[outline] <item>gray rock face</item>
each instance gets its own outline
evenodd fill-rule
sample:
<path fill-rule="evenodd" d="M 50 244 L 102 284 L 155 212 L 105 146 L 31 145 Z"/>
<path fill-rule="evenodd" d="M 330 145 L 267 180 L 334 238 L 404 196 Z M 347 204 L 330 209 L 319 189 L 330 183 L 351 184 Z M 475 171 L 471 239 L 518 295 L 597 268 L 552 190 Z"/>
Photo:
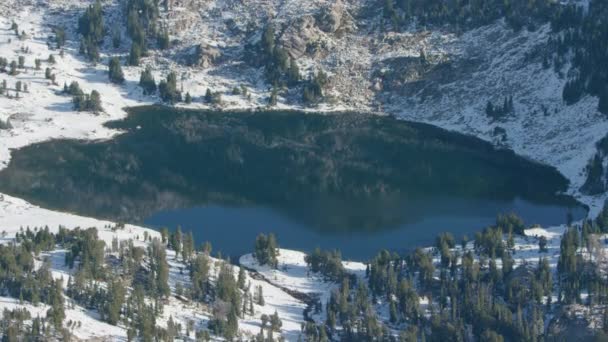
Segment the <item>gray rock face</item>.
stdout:
<path fill-rule="evenodd" d="M 305 55 L 308 43 L 315 40 L 319 37 L 319 32 L 315 24 L 316 22 L 314 17 L 308 15 L 300 17 L 289 23 L 287 27 L 283 32 L 279 40 L 281 46 L 286 49 L 291 58 L 298 58 Z"/>
<path fill-rule="evenodd" d="M 344 11 L 344 7 L 340 1 L 336 1 L 335 3 L 327 7 L 322 8 L 317 18 L 319 28 L 324 31 L 329 33 L 333 33 L 338 30 L 342 22 L 342 18 Z"/>
<path fill-rule="evenodd" d="M 214 62 L 221 57 L 221 53 L 219 49 L 206 45 L 198 44 L 195 50 L 195 63 L 203 68 L 207 68 L 213 65 Z"/>
<path fill-rule="evenodd" d="M 351 31 L 354 30 L 354 23 L 350 15 L 342 2 L 339 0 L 327 6 L 322 8 L 317 16 L 317 24 L 320 29 L 328 33 L 335 33 L 339 30 Z"/>

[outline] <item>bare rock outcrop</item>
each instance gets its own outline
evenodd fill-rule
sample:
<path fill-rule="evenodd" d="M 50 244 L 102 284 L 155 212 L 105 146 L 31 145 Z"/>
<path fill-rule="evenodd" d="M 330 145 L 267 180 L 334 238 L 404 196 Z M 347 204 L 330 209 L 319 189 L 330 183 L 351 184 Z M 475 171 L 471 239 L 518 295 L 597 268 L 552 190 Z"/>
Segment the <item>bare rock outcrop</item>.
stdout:
<path fill-rule="evenodd" d="M 305 54 L 307 50 L 308 43 L 317 39 L 320 34 L 319 30 L 315 24 L 316 22 L 314 17 L 309 15 L 305 15 L 294 20 L 289 23 L 283 32 L 279 40 L 280 45 L 285 49 L 286 49 L 291 58 L 297 59 Z"/>
<path fill-rule="evenodd" d="M 354 30 L 354 22 L 352 16 L 348 12 L 343 2 L 339 0 L 327 6 L 322 8 L 316 18 L 318 27 L 323 31 L 329 33 L 335 33 L 340 30 L 350 31 Z"/>
<path fill-rule="evenodd" d="M 221 56 L 221 51 L 217 48 L 204 44 L 200 44 L 195 47 L 195 64 L 204 68 L 207 68 L 213 65 Z"/>

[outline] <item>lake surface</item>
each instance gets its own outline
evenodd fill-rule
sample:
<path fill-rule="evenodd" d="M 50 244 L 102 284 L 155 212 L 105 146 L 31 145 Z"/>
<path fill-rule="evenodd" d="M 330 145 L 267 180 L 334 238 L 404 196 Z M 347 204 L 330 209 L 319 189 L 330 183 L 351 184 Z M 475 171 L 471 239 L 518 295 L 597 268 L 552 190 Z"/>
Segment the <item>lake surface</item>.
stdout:
<path fill-rule="evenodd" d="M 169 227 L 174 228 L 179 225 L 186 230 L 192 230 L 196 241 L 213 241 L 214 250 L 222 251 L 223 255 L 238 256 L 252 251 L 253 242 L 259 232 L 272 232 L 276 234 L 281 246 L 297 250 L 308 251 L 315 247 L 326 249 L 340 249 L 344 257 L 356 260 L 367 260 L 376 254 L 381 248 L 402 253 L 420 246 L 424 247 L 433 245 L 436 236 L 444 232 L 451 232 L 458 240 L 465 235 L 472 239 L 475 231 L 495 223 L 497 213 L 506 212 L 515 212 L 527 222 L 541 222 L 545 224 L 560 224 L 565 222 L 568 210 L 560 206 L 540 205 L 517 199 L 511 202 L 449 199 L 439 200 L 405 206 L 412 211 L 418 210 L 416 217 L 411 223 L 397 224 L 393 227 L 379 226 L 376 231 L 370 231 L 356 224 L 345 226 L 340 232 L 322 231 L 312 228 L 304 222 L 293 219 L 274 209 L 261 207 L 246 207 L 238 208 L 222 206 L 210 206 L 170 210 L 157 213 L 145 220 L 146 224 L 156 227 Z M 575 215 L 585 214 L 581 208 L 573 211 Z M 335 220 L 344 220 L 341 216 Z M 353 213 L 354 219 L 358 213 Z"/>
<path fill-rule="evenodd" d="M 580 219 L 586 211 L 570 198 L 556 194 L 567 189 L 567 181 L 555 169 L 524 159 L 507 150 L 498 150 L 481 140 L 429 126 L 382 117 L 351 113 L 320 115 L 291 112 L 218 112 L 174 110 L 161 107 L 133 108 L 128 118 L 107 125 L 127 132 L 111 140 L 94 142 L 58 140 L 32 145 L 15 152 L 9 166 L 0 173 L 0 191 L 23 198 L 45 207 L 96 217 L 173 229 L 179 225 L 185 230 L 192 230 L 198 243 L 210 240 L 215 250 L 234 257 L 251 251 L 256 234 L 275 232 L 282 247 L 308 251 L 316 247 L 341 249 L 346 258 L 365 260 L 383 248 L 401 252 L 432 243 L 440 232 L 451 232 L 458 238 L 493 224 L 498 213 L 515 212 L 527 222 L 546 225 L 564 223 L 568 213 Z"/>

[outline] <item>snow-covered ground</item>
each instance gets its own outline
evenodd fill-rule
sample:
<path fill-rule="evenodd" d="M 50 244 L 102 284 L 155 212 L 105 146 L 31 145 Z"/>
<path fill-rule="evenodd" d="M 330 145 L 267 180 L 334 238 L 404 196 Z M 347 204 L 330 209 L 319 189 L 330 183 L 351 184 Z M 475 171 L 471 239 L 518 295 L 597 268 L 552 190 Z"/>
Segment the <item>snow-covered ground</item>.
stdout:
<path fill-rule="evenodd" d="M 298 251 L 282 249 L 279 251 L 278 266 L 275 270 L 267 265 L 260 265 L 251 253 L 244 255 L 239 259 L 240 264 L 250 269 L 254 269 L 268 281 L 276 286 L 309 295 L 316 301 L 320 302 L 323 306 L 321 311 L 317 313 L 311 312 L 309 316 L 317 321 L 322 322 L 325 316 L 325 309 L 324 305 L 328 302 L 332 291 L 339 288 L 339 284 L 325 279 L 322 275 L 311 273 L 305 261 L 306 254 Z M 345 270 L 360 277 L 365 275 L 366 264 L 358 262 L 352 262 L 344 261 Z"/>
<path fill-rule="evenodd" d="M 65 314 L 65 318 L 66 326 L 75 337 L 79 339 L 88 340 L 96 338 L 110 338 L 115 341 L 127 341 L 126 330 L 116 326 L 111 325 L 99 320 L 95 313 L 90 312 L 80 307 L 76 306 L 73 308 L 66 307 Z M 20 303 L 18 299 L 7 297 L 0 297 L 0 308 L 3 310 L 24 309 L 28 310 L 33 318 L 38 317 L 45 317 L 49 306 L 45 304 L 40 304 L 36 306 L 29 303 Z"/>
<path fill-rule="evenodd" d="M 574 105 L 567 106 L 562 99 L 563 86 L 567 80 L 568 65 L 564 66 L 558 74 L 553 67 L 543 68 L 540 57 L 545 49 L 551 29 L 549 23 L 533 31 L 512 32 L 503 21 L 495 24 L 469 31 L 446 45 L 445 49 L 450 52 L 449 59 L 453 61 L 474 61 L 473 71 L 465 72 L 452 82 L 441 84 L 436 88 L 424 89 L 410 97 L 392 93 L 384 109 L 402 118 L 427 123 L 479 137 L 485 140 L 497 142 L 498 138 L 493 135 L 494 128 L 500 127 L 506 130 L 506 141 L 500 141 L 500 145 L 505 145 L 519 154 L 555 167 L 571 182 L 569 192 L 582 202 L 590 206 L 590 216 L 595 217 L 603 205 L 606 195 L 586 196 L 580 193 L 579 189 L 584 183 L 586 178 L 585 167 L 596 152 L 596 143 L 608 133 L 608 119 L 598 111 L 598 98 L 588 95 Z M 494 105 L 502 105 L 504 98 L 512 95 L 514 103 L 514 113 L 501 120 L 492 120 L 485 113 L 487 102 L 491 100 Z"/>
<path fill-rule="evenodd" d="M 2 241 L 8 241 L 22 229 L 48 226 L 51 232 L 56 232 L 60 225 L 69 228 L 80 228 L 97 227 L 99 237 L 109 246 L 116 237 L 119 241 L 132 239 L 136 245 L 145 246 L 145 236 L 160 237 L 159 232 L 138 226 L 130 225 L 116 229 L 115 223 L 70 214 L 51 211 L 37 207 L 17 198 L 4 196 L 0 213 L 0 228 L 3 237 Z M 254 336 L 260 331 L 261 323 L 260 318 L 262 314 L 272 315 L 276 310 L 282 320 L 282 335 L 289 341 L 297 340 L 303 320 L 306 304 L 288 294 L 279 287 L 258 279 L 248 276 L 246 281 L 251 284 L 252 289 L 262 285 L 265 301 L 265 306 L 255 305 L 255 314 L 247 316 L 239 321 L 240 330 L 246 335 Z M 66 311 L 66 321 L 82 322 L 82 326 L 74 329 L 78 338 L 90 338 L 101 336 L 115 340 L 126 340 L 126 330 L 121 326 L 112 326 L 99 321 L 96 313 L 77 307 Z M 209 309 L 194 303 L 186 303 L 170 296 L 162 315 L 157 321 L 160 326 L 165 326 L 170 317 L 185 328 L 189 321 L 193 321 L 196 328 L 205 327 L 210 315 Z M 63 278 L 65 286 L 73 271 L 64 267 L 64 251 L 56 250 L 49 253 L 43 253 L 41 258 L 50 258 L 52 275 L 56 278 Z M 174 289 L 177 282 L 188 283 L 187 266 L 182 262 L 176 260 L 174 251 L 168 251 L 168 259 L 170 267 L 170 285 Z M 45 317 L 47 308 L 43 305 L 35 307 L 29 304 L 19 304 L 16 300 L 8 298 L 0 298 L 0 309 L 7 308 L 24 307 L 31 311 L 34 318 L 38 314 Z M 222 261 L 211 258 L 214 265 Z M 239 269 L 235 266 L 235 276 Z"/>

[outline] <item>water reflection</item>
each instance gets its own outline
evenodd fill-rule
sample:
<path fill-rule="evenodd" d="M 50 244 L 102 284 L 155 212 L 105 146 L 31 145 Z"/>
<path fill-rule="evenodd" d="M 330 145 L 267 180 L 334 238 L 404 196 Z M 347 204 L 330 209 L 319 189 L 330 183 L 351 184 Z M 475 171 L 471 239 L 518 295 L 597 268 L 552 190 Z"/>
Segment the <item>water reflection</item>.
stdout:
<path fill-rule="evenodd" d="M 283 245 L 304 250 L 320 246 L 344 249 L 346 256 L 365 257 L 381 248 L 402 249 L 431 241 L 438 231 L 471 232 L 492 223 L 497 213 L 515 211 L 532 223 L 563 223 L 570 207 L 577 205 L 572 199 L 554 194 L 567 189 L 567 182 L 555 169 L 532 162 L 505 150 L 496 150 L 486 142 L 426 125 L 410 123 L 389 118 L 357 114 L 318 115 L 289 112 L 233 113 L 181 111 L 159 107 L 134 108 L 128 118 L 109 124 L 128 132 L 108 141 L 87 142 L 70 140 L 57 140 L 29 146 L 15 152 L 8 167 L 0 172 L 0 191 L 27 199 L 42 206 L 90 216 L 130 222 L 174 226 L 178 224 L 198 229 L 199 238 L 221 245 L 224 251 L 233 255 L 248 250 L 257 232 L 277 231 Z M 236 237 L 243 242 L 231 242 Z"/>

